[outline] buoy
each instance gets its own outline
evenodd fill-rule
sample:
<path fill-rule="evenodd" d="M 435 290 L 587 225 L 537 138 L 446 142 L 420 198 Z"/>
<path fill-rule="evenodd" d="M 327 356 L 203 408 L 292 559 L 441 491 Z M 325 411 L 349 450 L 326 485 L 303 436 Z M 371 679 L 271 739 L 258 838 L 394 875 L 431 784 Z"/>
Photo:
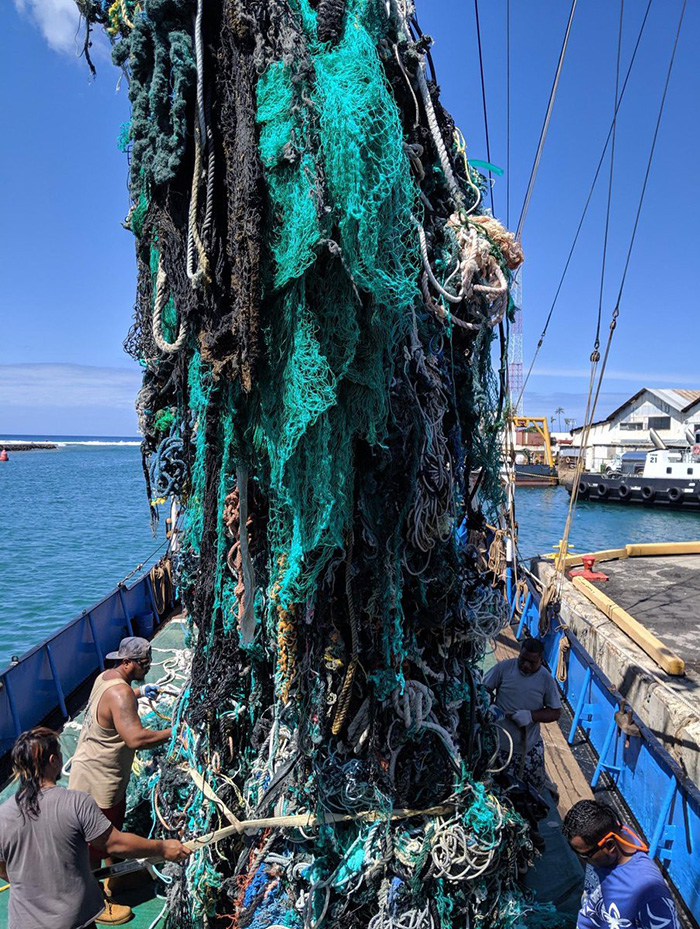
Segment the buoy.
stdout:
<path fill-rule="evenodd" d="M 0 451 L 0 461 L 8 461 L 9 459 L 8 453 L 7 453 L 6 449 L 2 449 L 2 451 Z"/>

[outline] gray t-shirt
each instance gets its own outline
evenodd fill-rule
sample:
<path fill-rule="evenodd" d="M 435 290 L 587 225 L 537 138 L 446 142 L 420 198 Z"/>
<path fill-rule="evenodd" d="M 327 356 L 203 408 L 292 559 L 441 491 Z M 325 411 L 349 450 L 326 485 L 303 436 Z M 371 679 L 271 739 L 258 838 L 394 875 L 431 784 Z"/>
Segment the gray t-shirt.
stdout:
<path fill-rule="evenodd" d="M 90 924 L 105 908 L 103 895 L 99 884 L 91 873 L 87 843 L 104 834 L 111 825 L 92 798 L 82 791 L 53 787 L 41 792 L 39 801 L 40 811 L 38 818 L 23 817 L 14 796 L 0 806 L 0 860 L 5 862 L 10 883 L 9 916 L 9 929 L 79 929 Z"/>
<path fill-rule="evenodd" d="M 500 723 L 512 737 L 514 753 L 520 754 L 522 747 L 522 737 L 521 730 L 507 715 L 522 709 L 534 711 L 549 708 L 558 709 L 562 706 L 557 685 L 548 670 L 542 665 L 534 674 L 528 675 L 522 673 L 518 667 L 518 658 L 500 661 L 486 673 L 483 683 L 486 688 L 495 692 L 495 704 L 506 716 Z M 534 722 L 526 726 L 526 751 L 530 750 L 540 739 L 540 723 Z"/>

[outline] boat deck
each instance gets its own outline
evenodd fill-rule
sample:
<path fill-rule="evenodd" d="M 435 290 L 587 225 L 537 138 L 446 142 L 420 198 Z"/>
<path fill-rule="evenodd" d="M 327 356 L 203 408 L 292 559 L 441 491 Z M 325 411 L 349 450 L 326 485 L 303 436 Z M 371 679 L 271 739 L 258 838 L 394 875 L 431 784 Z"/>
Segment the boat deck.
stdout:
<path fill-rule="evenodd" d="M 594 799 L 592 790 L 581 770 L 559 725 L 543 725 L 541 730 L 545 748 L 545 765 L 548 776 L 557 785 L 560 797 L 557 805 L 558 813 L 562 819 L 570 808 L 581 799 Z M 509 627 L 497 637 L 494 657 L 498 661 L 513 658 L 518 655 L 519 646 L 511 628 Z"/>
<path fill-rule="evenodd" d="M 597 587 L 656 635 L 682 658 L 696 683 L 695 690 L 700 684 L 700 636 L 698 632 L 698 605 L 700 601 L 700 555 L 664 555 L 655 557 L 636 557 L 619 561 L 601 562 L 597 569 L 609 576 L 608 582 L 594 582 Z"/>
<path fill-rule="evenodd" d="M 156 929 L 161 923 L 158 918 L 164 906 L 164 897 L 156 895 L 159 887 L 143 874 L 144 883 L 132 890 L 119 894 L 116 901 L 133 908 L 133 919 L 126 924 L 135 929 Z M 181 615 L 175 615 L 163 624 L 152 641 L 153 664 L 146 681 L 154 683 L 164 676 L 163 663 L 171 660 L 186 648 L 186 622 Z M 82 712 L 64 727 L 60 741 L 64 759 L 71 758 L 75 750 L 82 721 Z M 8 908 L 10 891 L 0 892 L 0 929 L 5 929 L 8 924 Z M 0 794 L 0 803 L 4 801 L 15 793 L 15 785 L 11 783 Z M 67 777 L 63 777 L 61 784 L 67 787 Z"/>
<path fill-rule="evenodd" d="M 545 841 L 545 850 L 527 876 L 526 883 L 540 902 L 553 903 L 560 915 L 567 919 L 566 925 L 574 929 L 584 874 L 578 861 L 561 834 L 561 817 L 576 800 L 592 794 L 558 725 L 543 726 L 547 756 L 546 761 L 550 777 L 559 785 L 560 799 L 558 807 L 551 801 L 548 815 L 540 824 L 540 832 Z M 117 901 L 132 907 L 134 918 L 127 924 L 134 929 L 158 929 L 162 924 L 159 918 L 164 906 L 164 898 L 157 895 L 158 886 L 150 881 L 139 888 L 118 895 Z M 185 624 L 176 617 L 159 631 L 153 641 L 154 664 L 148 678 L 154 682 L 162 676 L 162 664 L 185 647 Z M 497 640 L 495 653 L 487 659 L 489 663 L 514 656 L 517 652 L 517 643 L 510 629 L 505 631 Z M 77 739 L 81 715 L 65 729 L 60 738 L 66 759 L 72 755 Z M 0 893 L 0 928 L 8 925 L 7 910 L 10 892 Z M 6 799 L 14 792 L 11 785 L 0 796 L 0 800 Z"/>
<path fill-rule="evenodd" d="M 561 830 L 562 818 L 574 803 L 582 799 L 593 799 L 593 793 L 574 756 L 559 724 L 541 725 L 541 730 L 545 747 L 545 765 L 549 777 L 557 785 L 559 792 L 558 805 L 550 800 L 549 814 L 539 825 L 539 831 L 545 841 L 545 849 L 541 857 L 527 875 L 526 882 L 539 901 L 553 903 L 560 915 L 570 917 L 571 928 L 575 926 L 583 883 L 583 869 L 564 838 Z M 496 639 L 493 657 L 487 660 L 487 665 L 518 656 L 519 646 L 512 629 L 508 626 Z"/>

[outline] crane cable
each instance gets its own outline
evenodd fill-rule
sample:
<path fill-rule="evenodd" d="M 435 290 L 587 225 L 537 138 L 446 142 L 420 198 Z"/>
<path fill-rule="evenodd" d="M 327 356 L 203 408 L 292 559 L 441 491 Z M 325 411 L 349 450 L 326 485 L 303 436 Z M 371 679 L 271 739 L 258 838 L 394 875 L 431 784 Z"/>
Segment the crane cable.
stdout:
<path fill-rule="evenodd" d="M 528 185 L 516 232 L 516 239 L 520 239 L 532 196 L 557 93 L 578 0 L 572 0 L 572 3 L 545 114 L 536 152 L 529 178 Z M 507 202 L 507 225 L 510 226 L 510 66 L 511 62 L 510 23 L 510 0 L 508 0 L 506 11 L 507 63 L 507 188 L 506 192 Z M 515 521 L 513 487 L 508 492 L 510 517 L 513 525 Z M 488 127 L 486 121 L 486 103 L 483 80 L 483 67 L 482 69 L 482 90 L 487 139 L 487 154 L 488 158 Z M 475 1 L 480 61 L 481 67 L 481 48 L 478 13 L 478 0 Z M 516 404 L 509 403 L 511 409 L 518 409 L 523 390 Z M 510 428 L 507 428 L 506 444 L 510 443 Z M 505 388 L 510 402 L 510 382 Z M 507 327 L 507 342 L 510 336 L 510 323 Z M 514 283 L 518 280 L 518 271 L 515 272 Z M 493 212 L 493 190 L 491 190 L 492 206 Z M 512 477 L 514 482 L 514 471 Z"/>
<path fill-rule="evenodd" d="M 558 581 L 560 585 L 564 575 L 569 534 L 577 500 L 580 481 L 584 466 L 584 453 L 587 447 L 590 433 L 613 338 L 619 316 L 620 306 L 647 188 L 662 118 L 686 8 L 688 0 L 683 0 L 682 6 L 665 81 L 643 183 L 619 289 L 610 323 L 608 337 L 597 383 L 595 376 L 600 357 L 597 338 L 591 357 L 591 374 L 584 427 L 582 432 L 581 449 L 574 474 L 569 507 L 557 563 Z"/>
<path fill-rule="evenodd" d="M 612 133 L 610 167 L 608 186 L 604 232 L 598 305 L 595 344 L 594 351 L 598 351 L 600 344 L 600 331 L 602 316 L 605 276 L 607 258 L 613 183 L 615 158 L 615 148 L 617 129 L 617 122 L 616 117 L 619 93 L 620 60 L 623 28 L 624 6 L 624 0 L 620 0 L 620 14 L 617 49 L 615 91 L 613 111 L 613 129 Z"/>
<path fill-rule="evenodd" d="M 625 93 L 653 0 L 648 0 L 648 2 L 619 97 L 617 107 L 604 144 L 603 148 L 574 238 L 547 317 L 521 390 L 514 407 L 518 408 L 522 399 L 544 340 L 576 247 L 585 220 L 612 135 L 614 123 Z"/>
<path fill-rule="evenodd" d="M 484 120 L 486 147 L 487 161 L 491 166 L 490 140 L 488 122 L 487 105 L 483 61 L 480 22 L 478 0 L 474 0 L 476 29 L 480 72 L 482 101 Z M 492 215 L 495 215 L 493 187 L 493 181 L 490 170 L 488 171 L 489 181 L 491 209 Z"/>
<path fill-rule="evenodd" d="M 527 189 L 516 232 L 516 239 L 521 240 L 523 226 L 528 212 L 541 159 L 562 71 L 565 56 L 567 49 L 577 3 L 577 0 L 572 0 L 572 4 L 555 75 L 535 157 L 531 171 Z"/>

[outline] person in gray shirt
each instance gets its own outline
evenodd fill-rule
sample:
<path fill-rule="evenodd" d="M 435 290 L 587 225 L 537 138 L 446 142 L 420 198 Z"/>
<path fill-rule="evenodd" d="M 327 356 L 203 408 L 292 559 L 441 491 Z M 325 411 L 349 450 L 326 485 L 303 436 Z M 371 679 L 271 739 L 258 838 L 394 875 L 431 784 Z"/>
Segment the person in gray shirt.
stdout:
<path fill-rule="evenodd" d="M 184 861 L 191 852 L 177 840 L 151 840 L 116 830 L 87 793 L 57 786 L 63 763 L 57 734 L 43 726 L 20 734 L 12 751 L 13 770 L 19 782 L 17 793 L 0 806 L 0 875 L 10 882 L 9 929 L 85 929 L 94 925 L 94 920 L 115 925 L 126 920 L 119 910 L 130 912 L 127 907 L 117 907 L 105 900 L 100 886 L 89 867 L 88 841 L 105 852 L 125 858 L 160 857 L 169 861 Z"/>
<path fill-rule="evenodd" d="M 488 671 L 483 680 L 484 686 L 492 693 L 497 710 L 502 717 L 498 723 L 507 734 L 502 741 L 502 751 L 507 752 L 512 741 L 512 755 L 509 770 L 541 792 L 547 787 L 556 798 L 556 787 L 547 778 L 544 765 L 544 748 L 539 724 L 557 721 L 561 714 L 561 701 L 557 684 L 543 664 L 543 644 L 539 639 L 528 638 L 523 641 L 518 658 L 500 661 Z"/>

